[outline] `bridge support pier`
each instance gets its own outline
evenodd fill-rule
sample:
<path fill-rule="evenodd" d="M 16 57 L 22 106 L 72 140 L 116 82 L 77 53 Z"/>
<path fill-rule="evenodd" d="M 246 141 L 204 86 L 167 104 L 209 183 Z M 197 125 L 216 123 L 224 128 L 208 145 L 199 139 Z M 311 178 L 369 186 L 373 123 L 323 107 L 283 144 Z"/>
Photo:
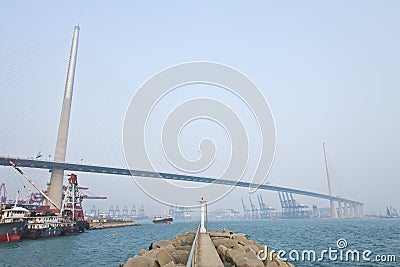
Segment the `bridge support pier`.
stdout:
<path fill-rule="evenodd" d="M 364 217 L 364 214 L 363 205 L 359 205 L 360 213 L 360 217 Z"/>
<path fill-rule="evenodd" d="M 344 216 L 345 218 L 349 218 L 350 214 L 349 213 L 349 207 L 348 203 L 344 202 L 343 204 Z"/>
<path fill-rule="evenodd" d="M 332 200 L 330 200 L 331 213 L 331 217 L 334 218 L 338 218 L 338 214 L 336 206 L 336 201 Z"/>
<path fill-rule="evenodd" d="M 352 204 L 353 209 L 354 213 L 354 217 L 359 217 L 358 206 L 356 204 Z"/>
<path fill-rule="evenodd" d="M 350 218 L 354 217 L 354 209 L 353 211 L 352 207 L 350 203 L 347 203 L 347 207 L 349 215 L 349 219 Z"/>
<path fill-rule="evenodd" d="M 342 202 L 338 201 L 338 214 L 339 218 L 343 218 L 343 215 Z"/>

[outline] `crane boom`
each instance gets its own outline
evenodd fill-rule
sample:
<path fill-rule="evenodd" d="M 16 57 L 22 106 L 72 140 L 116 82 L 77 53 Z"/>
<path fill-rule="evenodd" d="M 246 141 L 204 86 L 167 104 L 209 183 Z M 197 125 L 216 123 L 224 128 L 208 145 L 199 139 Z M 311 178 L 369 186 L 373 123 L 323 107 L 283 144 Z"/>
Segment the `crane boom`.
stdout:
<path fill-rule="evenodd" d="M 49 201 L 54 207 L 60 211 L 62 210 L 46 195 L 46 194 L 42 192 L 38 186 L 20 169 L 18 168 L 16 164 L 14 164 L 10 159 L 9 161 L 10 165 L 20 173 L 33 187 Z"/>

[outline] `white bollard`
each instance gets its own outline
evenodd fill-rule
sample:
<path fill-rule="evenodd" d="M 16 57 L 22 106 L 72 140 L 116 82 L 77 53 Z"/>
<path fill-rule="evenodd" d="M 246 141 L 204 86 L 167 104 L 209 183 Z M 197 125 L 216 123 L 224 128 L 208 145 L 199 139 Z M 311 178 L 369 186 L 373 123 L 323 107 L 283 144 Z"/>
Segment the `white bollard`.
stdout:
<path fill-rule="evenodd" d="M 200 201 L 201 213 L 200 231 L 200 233 L 205 233 L 207 232 L 205 226 L 205 205 L 206 201 L 202 197 Z"/>

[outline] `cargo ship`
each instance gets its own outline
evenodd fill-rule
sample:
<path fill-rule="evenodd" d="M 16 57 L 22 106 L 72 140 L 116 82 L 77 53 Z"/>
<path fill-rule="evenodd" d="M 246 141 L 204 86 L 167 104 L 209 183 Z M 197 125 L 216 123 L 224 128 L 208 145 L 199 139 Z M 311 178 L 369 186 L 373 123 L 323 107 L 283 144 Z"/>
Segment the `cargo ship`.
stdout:
<path fill-rule="evenodd" d="M 172 224 L 173 222 L 173 217 L 170 215 L 166 215 L 165 217 L 157 216 L 153 219 L 153 223 L 160 224 Z"/>

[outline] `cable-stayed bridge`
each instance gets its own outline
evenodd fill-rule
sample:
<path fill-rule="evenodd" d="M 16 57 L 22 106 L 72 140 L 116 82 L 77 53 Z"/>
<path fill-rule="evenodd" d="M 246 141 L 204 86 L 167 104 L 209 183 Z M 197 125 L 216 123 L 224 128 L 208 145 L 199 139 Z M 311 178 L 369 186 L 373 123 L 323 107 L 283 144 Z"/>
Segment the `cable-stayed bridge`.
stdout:
<path fill-rule="evenodd" d="M 342 217 L 363 217 L 363 203 L 356 201 L 332 195 L 331 190 L 329 195 L 313 192 L 285 187 L 264 184 L 260 185 L 244 182 L 238 182 L 234 180 L 220 179 L 205 177 L 146 171 L 88 165 L 65 163 L 71 106 L 75 71 L 75 67 L 77 59 L 77 54 L 79 31 L 79 26 L 75 26 L 72 43 L 63 102 L 58 133 L 54 158 L 54 161 L 46 161 L 20 158 L 5 156 L 0 156 L 0 166 L 11 166 L 10 161 L 21 167 L 25 167 L 51 170 L 51 174 L 49 190 L 49 198 L 55 201 L 61 207 L 63 177 L 64 171 L 85 172 L 104 174 L 121 175 L 125 175 L 158 179 L 167 179 L 181 181 L 204 183 L 210 183 L 233 186 L 258 188 L 262 190 L 284 192 L 291 195 L 283 200 L 289 208 L 294 208 L 295 206 L 292 194 L 302 195 L 316 198 L 330 200 L 333 218 Z M 327 167 L 328 181 L 330 186 L 329 173 Z M 283 194 L 284 199 L 286 194 Z M 338 206 L 336 209 L 336 202 Z"/>
<path fill-rule="evenodd" d="M 52 170 L 61 170 L 77 172 L 82 172 L 102 174 L 106 174 L 141 177 L 159 179 L 167 179 L 181 181 L 204 183 L 211 183 L 241 187 L 257 187 L 257 185 L 247 182 L 239 182 L 232 180 L 211 178 L 207 177 L 183 175 L 170 173 L 156 172 L 136 170 L 132 170 L 121 168 L 99 166 L 58 162 L 19 158 L 4 156 L 0 156 L 0 165 L 5 166 L 10 166 L 10 161 L 21 167 Z M 359 217 L 363 216 L 363 203 L 350 199 L 314 192 L 279 186 L 262 184 L 258 189 L 279 192 L 284 192 L 311 197 L 337 202 L 339 205 L 339 215 L 343 213 L 341 217 Z"/>

